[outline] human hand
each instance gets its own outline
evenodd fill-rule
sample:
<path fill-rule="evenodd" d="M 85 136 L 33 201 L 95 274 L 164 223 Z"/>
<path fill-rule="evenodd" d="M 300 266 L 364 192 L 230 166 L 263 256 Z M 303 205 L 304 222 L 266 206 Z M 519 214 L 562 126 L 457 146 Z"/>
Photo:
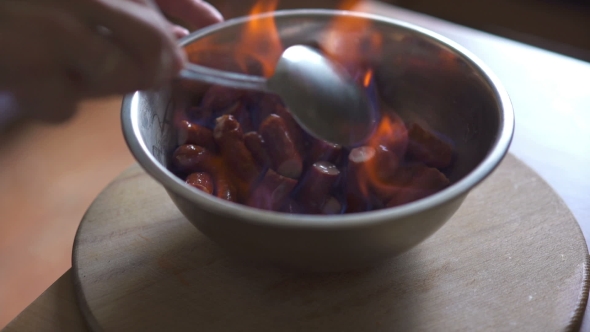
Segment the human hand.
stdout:
<path fill-rule="evenodd" d="M 187 27 L 191 30 L 196 30 L 219 22 L 223 20 L 221 14 L 210 4 L 202 0 L 155 0 L 156 5 L 167 15 L 173 19 L 179 21 L 182 25 Z M 173 31 L 177 37 L 184 37 L 188 32 L 185 28 L 178 26 L 173 26 Z"/>
<path fill-rule="evenodd" d="M 155 87 L 171 79 L 183 67 L 184 55 L 174 39 L 187 33 L 184 29 L 171 24 L 151 5 L 150 0 L 1 0 L 0 5 L 0 95 L 3 101 L 0 107 L 9 108 L 34 118 L 54 122 L 69 118 L 75 112 L 78 102 L 85 98 L 127 93 L 137 90 Z M 157 5 L 168 15 L 192 27 L 199 28 L 222 20 L 221 15 L 211 6 L 199 0 L 158 0 Z"/>

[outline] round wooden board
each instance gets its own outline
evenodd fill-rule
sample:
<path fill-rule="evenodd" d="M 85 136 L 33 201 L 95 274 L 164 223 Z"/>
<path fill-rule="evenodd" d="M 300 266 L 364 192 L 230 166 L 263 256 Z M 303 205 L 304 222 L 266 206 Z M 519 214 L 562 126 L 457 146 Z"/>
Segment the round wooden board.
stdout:
<path fill-rule="evenodd" d="M 137 166 L 132 167 L 117 178 L 102 192 L 87 212 L 78 230 L 73 251 L 73 266 L 77 296 L 84 316 L 92 330 L 119 331 L 389 331 L 397 330 L 440 331 L 559 331 L 576 329 L 581 321 L 588 296 L 588 250 L 578 224 L 562 201 L 540 177 L 513 156 L 509 154 L 495 173 L 471 193 L 455 216 L 436 233 L 417 247 L 381 266 L 369 270 L 323 275 L 301 274 L 246 263 L 227 256 L 185 219 L 172 203 L 163 188 Z"/>

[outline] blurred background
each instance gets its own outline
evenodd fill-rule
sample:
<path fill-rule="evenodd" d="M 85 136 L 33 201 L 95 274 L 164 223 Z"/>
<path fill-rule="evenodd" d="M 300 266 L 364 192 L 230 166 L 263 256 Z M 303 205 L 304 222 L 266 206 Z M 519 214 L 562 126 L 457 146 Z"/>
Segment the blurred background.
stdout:
<path fill-rule="evenodd" d="M 590 0 L 427 0 L 382 0 L 381 2 L 412 10 L 459 24 L 533 45 L 590 62 Z M 292 1 L 279 1 L 279 8 L 335 8 L 348 5 L 358 1 L 352 0 L 344 1 L 324 0 L 312 1 L 308 0 Z M 227 18 L 247 14 L 252 5 L 256 1 L 248 0 L 236 4 L 229 0 L 212 0 Z"/>
<path fill-rule="evenodd" d="M 58 126 L 49 126 L 16 119 L 0 127 L 0 329 L 4 326 L 48 287 L 71 266 L 71 250 L 76 228 L 85 211 L 100 191 L 123 170 L 134 163 L 122 137 L 119 120 L 121 96 L 91 101 L 81 104 L 81 112 L 70 121 Z M 590 0 L 386 0 L 391 4 L 560 53 L 585 61 L 590 61 Z M 247 14 L 255 1 L 216 0 L 211 2 L 228 18 Z M 294 8 L 340 8 L 342 0 L 284 0 L 279 2 L 279 9 Z"/>

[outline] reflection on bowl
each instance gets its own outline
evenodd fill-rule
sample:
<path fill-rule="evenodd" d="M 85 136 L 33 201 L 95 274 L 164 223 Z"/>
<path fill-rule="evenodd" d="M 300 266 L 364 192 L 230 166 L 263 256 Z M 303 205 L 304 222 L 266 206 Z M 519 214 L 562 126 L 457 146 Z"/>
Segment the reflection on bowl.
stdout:
<path fill-rule="evenodd" d="M 163 185 L 178 208 L 200 231 L 231 253 L 255 260 L 310 271 L 330 271 L 352 269 L 371 265 L 412 248 L 439 229 L 457 210 L 470 190 L 488 176 L 505 156 L 512 138 L 514 127 L 513 111 L 506 92 L 497 79 L 483 63 L 459 46 L 429 31 L 398 21 L 364 14 L 326 10 L 288 10 L 273 13 L 282 47 L 298 44 L 316 45 L 334 21 L 344 18 L 351 22 L 370 22 L 370 28 L 379 34 L 381 48 L 379 54 L 370 54 L 375 84 L 383 101 L 406 122 L 416 123 L 441 135 L 453 142 L 454 154 L 453 166 L 445 172 L 451 184 L 439 192 L 406 204 L 374 211 L 336 215 L 305 215 L 266 211 L 223 200 L 191 187 L 169 170 L 172 154 L 177 145 L 177 135 L 173 117 L 177 110 L 187 108 L 196 94 L 203 94 L 211 85 L 184 81 L 177 81 L 156 91 L 142 91 L 125 96 L 122 109 L 123 131 L 130 149 L 142 167 L 155 179 Z M 216 54 L 209 46 L 216 45 L 218 50 L 232 48 L 247 24 L 257 20 L 268 20 L 271 14 L 234 19 L 196 32 L 181 41 L 192 59 L 198 59 L 200 64 L 220 68 L 232 61 L 231 56 L 224 60 L 223 55 L 231 52 Z"/>

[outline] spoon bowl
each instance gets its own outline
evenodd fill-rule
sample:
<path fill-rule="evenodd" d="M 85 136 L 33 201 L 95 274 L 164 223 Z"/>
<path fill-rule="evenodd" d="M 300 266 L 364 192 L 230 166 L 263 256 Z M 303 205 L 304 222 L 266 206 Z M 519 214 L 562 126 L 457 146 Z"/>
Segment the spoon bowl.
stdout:
<path fill-rule="evenodd" d="M 277 63 L 274 74 L 268 79 L 241 74 L 226 72 L 191 64 L 180 74 L 182 78 L 212 83 L 233 88 L 242 88 L 274 93 L 281 97 L 296 121 L 310 134 L 320 139 L 333 143 L 345 146 L 353 146 L 365 140 L 373 131 L 377 122 L 377 111 L 373 109 L 367 95 L 344 70 L 317 51 L 308 46 L 300 45 L 294 45 L 285 49 Z"/>
<path fill-rule="evenodd" d="M 274 75 L 269 79 L 267 84 L 270 90 L 281 96 L 294 117 L 303 128 L 311 134 L 326 141 L 346 146 L 354 145 L 366 139 L 373 131 L 376 125 L 377 113 L 371 106 L 368 96 L 353 80 L 345 71 L 338 67 L 312 48 L 300 45 L 296 45 L 288 48 L 284 51 L 275 69 Z"/>

